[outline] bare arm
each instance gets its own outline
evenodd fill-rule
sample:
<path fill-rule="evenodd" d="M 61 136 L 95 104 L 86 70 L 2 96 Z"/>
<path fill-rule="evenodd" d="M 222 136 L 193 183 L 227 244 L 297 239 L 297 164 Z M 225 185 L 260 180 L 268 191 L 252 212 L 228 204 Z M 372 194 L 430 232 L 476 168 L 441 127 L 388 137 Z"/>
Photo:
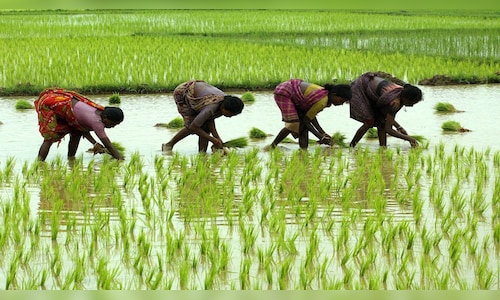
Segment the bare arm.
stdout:
<path fill-rule="evenodd" d="M 303 120 L 303 123 L 306 128 L 319 139 L 320 139 L 324 136 L 323 135 L 320 131 L 320 130 L 324 132 L 320 126 L 316 118 L 312 119 L 312 120 L 305 116 Z"/>
<path fill-rule="evenodd" d="M 394 129 L 393 126 L 400 127 L 398 123 L 396 123 L 394 116 L 390 114 L 387 114 L 386 117 L 385 128 L 384 128 L 387 133 L 392 136 L 395 137 L 408 141 L 413 146 L 411 147 L 418 146 L 418 142 L 413 138 L 406 134 L 404 134 L 400 131 Z"/>
<path fill-rule="evenodd" d="M 404 128 L 396 121 L 394 119 L 394 126 L 398 132 L 399 132 L 406 135 L 408 134 Z"/>
<path fill-rule="evenodd" d="M 92 148 L 94 154 L 99 153 L 105 153 L 105 146 L 102 145 L 97 142 L 90 133 L 91 132 L 82 132 L 83 137 L 87 139 L 93 146 L 93 150 Z"/>
<path fill-rule="evenodd" d="M 102 138 L 101 141 L 106 148 L 109 153 L 109 154 L 113 156 L 113 158 L 120 160 L 123 160 L 124 158 L 112 144 L 109 138 L 105 137 L 106 138 Z"/>
<path fill-rule="evenodd" d="M 213 136 L 208 133 L 200 127 L 198 127 L 193 121 L 190 125 L 188 129 L 202 138 L 206 139 L 213 143 L 217 148 L 222 148 L 222 143 L 215 127 L 215 123 L 213 119 L 209 119 L 211 120 L 207 120 L 207 125 L 209 130 L 213 135 Z"/>
<path fill-rule="evenodd" d="M 87 139 L 92 145 L 95 145 L 97 142 L 92 136 L 90 133 L 91 132 L 82 132 L 83 137 Z"/>

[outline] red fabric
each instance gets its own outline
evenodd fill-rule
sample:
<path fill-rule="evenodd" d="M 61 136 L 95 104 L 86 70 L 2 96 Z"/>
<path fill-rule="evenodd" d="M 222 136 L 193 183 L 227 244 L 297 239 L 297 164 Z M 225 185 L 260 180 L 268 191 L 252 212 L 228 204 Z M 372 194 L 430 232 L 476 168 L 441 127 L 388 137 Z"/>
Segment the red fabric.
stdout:
<path fill-rule="evenodd" d="M 100 110 L 104 110 L 104 107 L 73 91 L 67 91 L 58 87 L 57 89 L 47 89 L 39 95 L 38 99 L 34 103 L 38 115 L 39 131 L 45 140 L 60 141 L 65 135 L 74 130 L 81 131 L 85 130 L 76 120 L 72 104 L 72 99 L 74 98 Z"/>

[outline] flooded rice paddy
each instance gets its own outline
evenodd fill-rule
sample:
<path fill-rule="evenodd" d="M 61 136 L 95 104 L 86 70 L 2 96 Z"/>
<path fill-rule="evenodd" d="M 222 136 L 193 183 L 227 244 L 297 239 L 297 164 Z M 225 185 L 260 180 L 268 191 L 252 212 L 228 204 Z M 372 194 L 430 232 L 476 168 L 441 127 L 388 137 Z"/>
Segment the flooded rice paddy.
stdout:
<path fill-rule="evenodd" d="M 498 139 L 500 85 L 480 85 L 476 86 L 422 87 L 425 101 L 399 112 L 396 119 L 412 135 L 420 135 L 428 139 L 421 148 L 412 150 L 407 142 L 389 137 L 387 149 L 380 151 L 377 140 L 362 139 L 357 149 L 311 145 L 307 153 L 299 152 L 297 144 L 282 144 L 278 151 L 263 151 L 283 125 L 271 92 L 255 92 L 256 102 L 247 103 L 241 115 L 215 121 L 223 140 L 245 137 L 254 126 L 271 135 L 261 140 L 250 139 L 246 148 L 232 150 L 226 157 L 217 154 L 197 155 L 197 138 L 191 136 L 178 143 L 171 154 L 161 152 L 161 144 L 167 142 L 177 131 L 155 126 L 179 116 L 171 95 L 121 95 L 125 121 L 107 132 L 111 140 L 122 144 L 126 150 L 126 160 L 121 163 L 85 152 L 91 145 L 82 140 L 74 165 L 66 161 L 67 138 L 57 147 L 53 146 L 45 165 L 34 160 L 41 142 L 34 110 L 16 111 L 15 104 L 18 99 L 35 100 L 25 97 L 0 97 L 0 217 L 0 246 L 3 256 L 0 260 L 0 288 L 11 289 L 499 289 L 500 143 Z M 348 105 L 324 109 L 317 118 L 325 130 L 344 134 L 348 143 L 360 124 L 350 119 Z M 445 134 L 440 126 L 447 120 L 457 121 L 471 132 Z M 434 112 L 436 102 L 448 102 L 464 112 L 448 114 Z M 106 105 L 106 96 L 89 96 L 95 101 Z"/>

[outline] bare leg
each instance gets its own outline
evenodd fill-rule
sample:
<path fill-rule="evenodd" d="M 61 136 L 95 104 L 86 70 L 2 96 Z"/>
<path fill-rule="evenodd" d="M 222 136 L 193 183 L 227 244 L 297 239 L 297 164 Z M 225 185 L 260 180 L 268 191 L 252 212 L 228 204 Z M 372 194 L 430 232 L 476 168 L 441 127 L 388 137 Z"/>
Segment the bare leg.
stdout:
<path fill-rule="evenodd" d="M 307 128 L 301 123 L 300 127 L 299 138 L 299 147 L 302 149 L 307 149 L 309 144 L 309 132 Z"/>
<path fill-rule="evenodd" d="M 379 140 L 379 145 L 383 147 L 386 147 L 387 137 L 386 131 L 384 127 L 377 127 L 378 138 Z"/>
<path fill-rule="evenodd" d="M 38 154 L 38 159 L 41 161 L 45 161 L 46 158 L 49 152 L 50 148 L 53 143 L 52 141 L 44 140 L 44 141 L 40 147 Z"/>
<path fill-rule="evenodd" d="M 68 159 L 74 159 L 77 151 L 82 134 L 79 132 L 71 132 L 70 134 L 70 138 L 68 146 Z"/>
<path fill-rule="evenodd" d="M 162 145 L 162 150 L 165 151 L 171 151 L 175 144 L 181 140 L 193 133 L 187 128 L 185 126 L 184 128 L 177 132 L 171 140 L 165 144 Z"/>
<path fill-rule="evenodd" d="M 366 123 L 363 123 L 363 124 L 357 131 L 355 135 L 350 143 L 350 147 L 355 147 L 356 145 L 364 135 L 372 126 Z"/>
<path fill-rule="evenodd" d="M 207 151 L 208 145 L 209 140 L 204 138 L 201 138 L 200 136 L 198 143 L 199 152 L 204 153 L 208 152 Z"/>
<path fill-rule="evenodd" d="M 277 145 L 285 138 L 290 134 L 290 130 L 286 129 L 288 128 L 283 128 L 278 134 L 271 144 L 271 148 L 276 148 Z"/>

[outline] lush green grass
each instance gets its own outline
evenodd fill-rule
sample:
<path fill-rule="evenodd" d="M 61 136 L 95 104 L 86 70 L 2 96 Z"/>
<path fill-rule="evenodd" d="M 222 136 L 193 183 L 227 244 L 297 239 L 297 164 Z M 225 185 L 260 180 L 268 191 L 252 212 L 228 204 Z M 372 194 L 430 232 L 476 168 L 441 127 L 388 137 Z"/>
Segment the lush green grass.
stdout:
<path fill-rule="evenodd" d="M 441 74 L 448 76 L 455 82 L 500 82 L 500 76 L 495 74 L 500 68 L 499 46 L 500 12 L 466 11 L 356 11 L 312 10 L 304 11 L 282 10 L 138 10 L 87 11 L 2 11 L 0 26 L 0 94 L 24 94 L 35 95 L 48 86 L 62 86 L 86 93 L 112 92 L 121 93 L 165 92 L 173 90 L 178 83 L 190 78 L 200 78 L 226 89 L 233 88 L 253 90 L 272 88 L 281 81 L 294 77 L 321 84 L 333 81 L 348 82 L 367 70 L 382 70 L 413 83 Z"/>

